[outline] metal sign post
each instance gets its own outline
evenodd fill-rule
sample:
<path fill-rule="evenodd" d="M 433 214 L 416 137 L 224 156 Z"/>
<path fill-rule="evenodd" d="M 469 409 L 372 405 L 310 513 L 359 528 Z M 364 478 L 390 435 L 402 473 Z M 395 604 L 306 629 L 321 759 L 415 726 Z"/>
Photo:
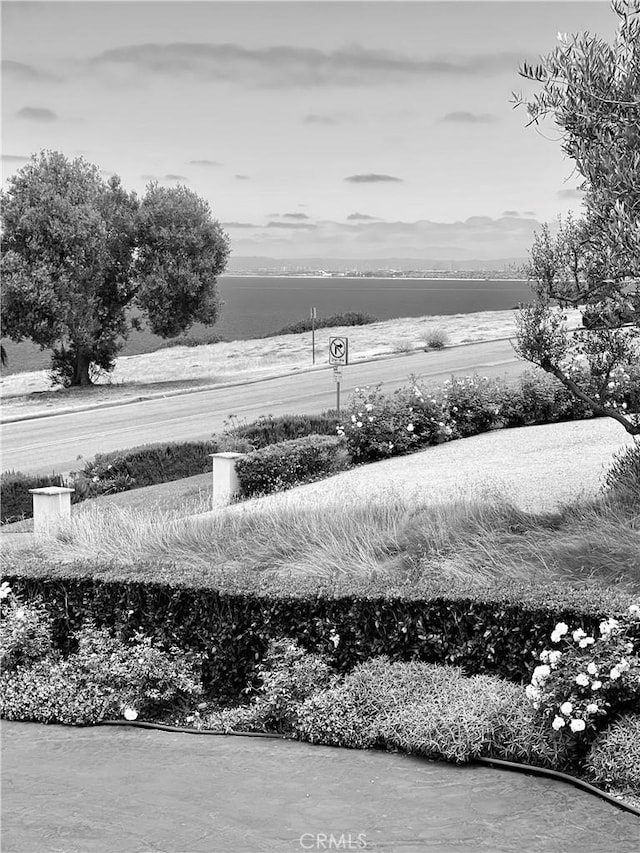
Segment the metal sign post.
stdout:
<path fill-rule="evenodd" d="M 334 380 L 336 383 L 336 405 L 337 415 L 340 416 L 340 386 L 342 375 L 342 368 L 338 366 L 333 368 L 334 376 Z"/>
<path fill-rule="evenodd" d="M 312 306 L 310 313 L 312 324 L 312 364 L 315 364 L 315 330 L 316 308 Z"/>
<path fill-rule="evenodd" d="M 336 383 L 336 408 L 338 416 L 340 416 L 340 384 L 342 376 L 342 366 L 348 364 L 348 338 L 339 336 L 329 338 L 329 363 L 334 367 L 334 380 Z"/>

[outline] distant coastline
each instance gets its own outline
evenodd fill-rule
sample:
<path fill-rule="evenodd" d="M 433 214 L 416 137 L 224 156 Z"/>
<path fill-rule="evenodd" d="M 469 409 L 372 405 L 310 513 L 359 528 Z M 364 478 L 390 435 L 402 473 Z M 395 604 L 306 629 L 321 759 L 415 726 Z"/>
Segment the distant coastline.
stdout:
<path fill-rule="evenodd" d="M 253 273 L 228 273 L 222 274 L 218 278 L 298 278 L 313 279 L 321 281 L 326 280 L 344 279 L 351 280 L 371 279 L 389 281 L 399 280 L 422 281 L 481 281 L 492 282 L 501 281 L 510 282 L 531 281 L 527 278 L 516 278 L 496 277 L 495 273 L 490 277 L 452 276 L 420 276 L 398 275 L 391 276 L 377 275 L 347 275 L 343 274 L 327 275 L 322 275 L 306 273 Z"/>

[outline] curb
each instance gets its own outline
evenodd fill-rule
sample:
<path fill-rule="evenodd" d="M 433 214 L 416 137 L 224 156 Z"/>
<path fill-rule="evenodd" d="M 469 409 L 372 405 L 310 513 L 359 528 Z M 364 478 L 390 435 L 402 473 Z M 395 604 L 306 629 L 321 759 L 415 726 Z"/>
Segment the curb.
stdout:
<path fill-rule="evenodd" d="M 143 395 L 125 400 L 92 404 L 76 408 L 61 409 L 53 412 L 40 412 L 33 414 L 19 415 L 0 420 L 0 424 L 8 424 L 85 412 L 108 408 L 113 408 L 140 402 L 190 395 L 198 393 L 260 383 L 306 373 L 317 372 L 330 369 L 329 364 L 320 366 L 296 368 L 286 373 L 276 374 L 268 376 L 173 391 Z M 384 354 L 363 359 L 351 363 L 357 365 L 393 358 L 402 358 L 423 352 L 428 350 L 417 349 L 406 353 Z M 510 340 L 512 336 L 503 337 L 463 343 L 448 346 L 443 349 L 454 349 L 488 343 Z"/>
<path fill-rule="evenodd" d="M 613 796 L 591 784 L 578 778 L 562 772 L 542 767 L 518 763 L 500 759 L 480 757 L 472 760 L 470 763 L 493 768 L 543 777 L 570 784 L 587 793 L 591 794 L 620 809 L 640 818 L 640 809 Z M 122 726 L 197 735 L 248 737 L 298 741 L 294 738 L 279 734 L 263 732 L 246 732 L 205 729 L 198 729 L 141 721 L 113 720 L 98 721 L 95 726 Z"/>

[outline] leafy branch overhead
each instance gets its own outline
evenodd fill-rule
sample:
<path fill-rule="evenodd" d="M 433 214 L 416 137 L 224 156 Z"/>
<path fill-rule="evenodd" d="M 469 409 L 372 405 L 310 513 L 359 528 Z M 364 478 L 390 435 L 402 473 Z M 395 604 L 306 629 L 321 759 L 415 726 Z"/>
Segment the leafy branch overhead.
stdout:
<path fill-rule="evenodd" d="M 624 380 L 629 366 L 640 362 L 640 0 L 613 0 L 612 7 L 619 20 L 613 45 L 587 33 L 570 36 L 558 34 L 558 46 L 536 65 L 523 64 L 520 75 L 543 87 L 529 99 L 514 95 L 516 106 L 526 106 L 531 125 L 550 117 L 561 131 L 563 151 L 575 162 L 576 171 L 583 177 L 584 217 L 576 221 L 570 215 L 553 234 L 547 225 L 535 237 L 528 269 L 536 301 L 520 311 L 516 351 L 524 358 L 546 369 L 598 414 L 612 416 L 631 434 L 640 435 L 640 414 L 619 409 L 611 393 Z M 582 308 L 584 329 L 568 333 L 560 311 L 566 307 Z"/>
<path fill-rule="evenodd" d="M 142 200 L 125 190 L 116 175 L 105 182 L 97 167 L 80 158 L 70 162 L 61 152 L 43 151 L 8 180 L 8 189 L 2 193 L 2 335 L 16 341 L 29 338 L 44 349 L 52 349 L 53 380 L 65 385 L 89 385 L 96 370 L 110 371 L 130 329 L 141 322 L 129 309 L 136 309 L 155 333 L 168 338 L 186 331 L 194 322 L 215 323 L 220 307 L 216 286 L 217 276 L 224 271 L 229 253 L 228 238 L 212 215 L 207 203 L 186 187 L 166 188 L 150 183 Z"/>

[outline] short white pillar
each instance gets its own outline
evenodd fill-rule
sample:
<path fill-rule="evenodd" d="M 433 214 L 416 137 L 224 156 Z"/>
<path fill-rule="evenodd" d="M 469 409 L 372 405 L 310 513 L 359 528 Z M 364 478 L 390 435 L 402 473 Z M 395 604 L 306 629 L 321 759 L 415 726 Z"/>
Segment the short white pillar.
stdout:
<path fill-rule="evenodd" d="M 52 532 L 61 525 L 70 520 L 71 510 L 71 494 L 76 490 L 66 487 L 51 486 L 28 490 L 33 496 L 33 508 L 34 530 L 35 534 Z"/>
<path fill-rule="evenodd" d="M 245 454 L 237 452 L 228 451 L 211 454 L 213 465 L 213 504 L 229 501 L 233 495 L 239 493 L 240 487 L 235 468 L 236 461 L 240 458 L 244 457 Z"/>

